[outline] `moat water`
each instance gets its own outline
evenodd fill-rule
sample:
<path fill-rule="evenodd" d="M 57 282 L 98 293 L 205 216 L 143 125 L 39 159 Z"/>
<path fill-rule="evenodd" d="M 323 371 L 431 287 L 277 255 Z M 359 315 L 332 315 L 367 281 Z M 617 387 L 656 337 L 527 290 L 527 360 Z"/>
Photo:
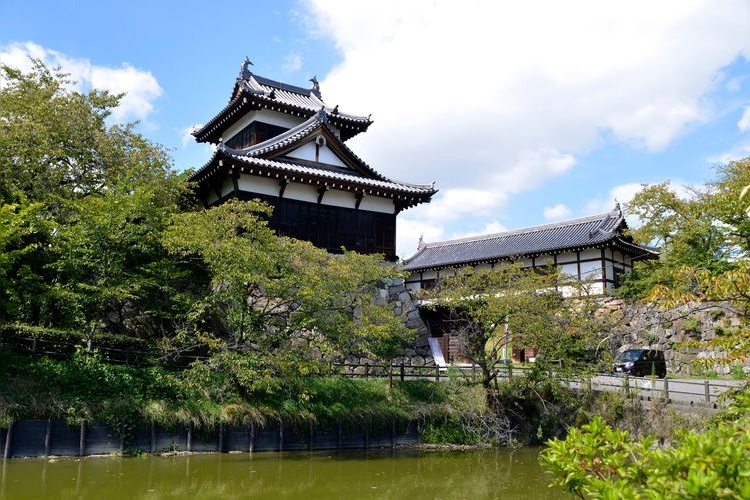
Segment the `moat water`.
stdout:
<path fill-rule="evenodd" d="M 172 456 L 8 459 L 0 459 L 0 499 L 171 499 L 175 498 L 216 499 L 352 499 L 365 498 L 382 499 L 555 499 L 563 497 L 562 491 L 547 487 L 549 478 L 538 463 L 538 448 L 525 448 L 513 451 L 500 449 L 461 451 L 438 451 L 410 449 L 327 452 L 212 454 Z"/>

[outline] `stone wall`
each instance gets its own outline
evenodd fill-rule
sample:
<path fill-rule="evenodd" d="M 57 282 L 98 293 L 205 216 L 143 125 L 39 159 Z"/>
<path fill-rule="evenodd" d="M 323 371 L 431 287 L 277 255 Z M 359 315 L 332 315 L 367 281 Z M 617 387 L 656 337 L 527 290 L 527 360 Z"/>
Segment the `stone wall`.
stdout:
<path fill-rule="evenodd" d="M 406 288 L 402 280 L 390 280 L 383 288 L 379 289 L 379 300 L 386 301 L 392 306 L 394 314 L 401 318 L 402 323 L 416 332 L 416 338 L 413 344 L 407 348 L 402 356 L 393 359 L 393 364 L 397 366 L 401 365 L 408 366 L 434 366 L 434 362 L 428 342 L 429 331 L 419 314 L 418 302 Z M 379 364 L 366 357 L 350 353 L 345 359 L 345 364 L 354 366 L 351 371 L 358 374 L 364 374 L 364 365 Z"/>
<path fill-rule="evenodd" d="M 678 345 L 682 342 L 694 340 L 701 341 L 713 340 L 741 326 L 741 319 L 727 303 L 697 303 L 687 304 L 671 310 L 666 310 L 638 302 L 629 302 L 619 299 L 607 297 L 599 299 L 601 304 L 600 313 L 613 319 L 611 331 L 602 332 L 602 339 L 614 355 L 629 349 L 638 348 L 652 348 L 665 351 L 668 373 L 680 375 L 695 375 L 700 374 L 692 362 L 697 358 L 709 358 L 721 354 L 707 350 L 703 347 L 688 348 Z M 712 369 L 718 373 L 729 373 L 729 367 L 716 365 Z"/>

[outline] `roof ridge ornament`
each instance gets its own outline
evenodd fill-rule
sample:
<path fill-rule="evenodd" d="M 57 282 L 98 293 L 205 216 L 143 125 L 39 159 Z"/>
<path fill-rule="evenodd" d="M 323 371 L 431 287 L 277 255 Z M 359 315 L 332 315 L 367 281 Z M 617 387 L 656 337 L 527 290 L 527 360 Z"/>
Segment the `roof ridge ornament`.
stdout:
<path fill-rule="evenodd" d="M 240 72 L 237 80 L 245 80 L 251 77 L 252 73 L 248 67 L 253 65 L 253 64 L 246 55 L 242 63 Z"/>
<path fill-rule="evenodd" d="M 311 90 L 311 92 L 317 96 L 319 98 L 321 98 L 320 87 L 319 83 L 316 77 L 316 75 L 315 75 L 308 81 L 312 82 L 313 86 Z"/>

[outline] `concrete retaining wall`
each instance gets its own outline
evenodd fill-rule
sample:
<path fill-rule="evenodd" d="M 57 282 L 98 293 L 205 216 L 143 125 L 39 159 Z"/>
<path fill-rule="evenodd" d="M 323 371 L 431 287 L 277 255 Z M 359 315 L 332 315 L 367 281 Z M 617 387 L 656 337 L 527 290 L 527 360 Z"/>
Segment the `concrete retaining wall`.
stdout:
<path fill-rule="evenodd" d="M 139 451 L 150 453 L 172 452 L 291 451 L 341 449 L 359 449 L 389 447 L 419 443 L 419 431 L 417 422 L 405 422 L 374 426 L 367 422 L 355 425 L 339 422 L 323 426 L 312 421 L 289 423 L 281 421 L 272 421 L 263 426 L 224 426 L 208 431 L 204 429 L 194 429 L 192 425 L 166 429 L 153 424 L 137 430 L 128 441 L 118 436 L 108 425 L 99 421 L 88 421 L 72 427 L 62 420 L 24 420 L 10 423 L 7 429 L 0 429 L 0 453 L 5 457 L 80 456 L 110 454 Z"/>

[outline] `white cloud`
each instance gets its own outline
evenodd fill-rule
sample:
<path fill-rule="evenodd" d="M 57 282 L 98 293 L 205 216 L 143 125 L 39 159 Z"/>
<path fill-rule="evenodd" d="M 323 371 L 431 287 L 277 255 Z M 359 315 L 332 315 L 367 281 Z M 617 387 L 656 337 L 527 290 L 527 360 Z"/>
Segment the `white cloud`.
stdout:
<path fill-rule="evenodd" d="M 741 118 L 738 122 L 737 125 L 741 132 L 746 132 L 750 131 L 750 105 L 746 106 L 743 114 Z"/>
<path fill-rule="evenodd" d="M 71 80 L 77 83 L 77 90 L 85 90 L 92 88 L 109 91 L 114 94 L 125 93 L 118 106 L 113 110 L 112 119 L 117 122 L 123 122 L 135 120 L 146 120 L 154 109 L 153 103 L 164 92 L 151 72 L 137 69 L 125 62 L 119 67 L 111 67 L 97 66 L 87 59 L 69 57 L 57 51 L 43 47 L 32 42 L 14 43 L 0 48 L 0 63 L 26 71 L 30 70 L 32 66 L 30 58 L 40 59 L 51 67 L 60 66 L 62 71 L 69 74 Z"/>
<path fill-rule="evenodd" d="M 421 221 L 412 219 L 407 216 L 402 216 L 397 218 L 397 253 L 402 258 L 407 258 L 415 254 L 417 250 L 420 238 L 425 242 L 432 242 L 444 240 L 444 235 L 443 228 L 437 223 Z"/>
<path fill-rule="evenodd" d="M 479 220 L 483 218 L 492 217 L 504 209 L 507 199 L 506 194 L 500 190 L 490 189 L 457 188 L 445 190 L 437 194 L 429 204 L 422 204 L 408 210 L 398 218 L 397 235 L 397 252 L 402 257 L 408 257 L 416 251 L 416 246 L 421 234 L 425 242 L 434 242 L 446 239 L 446 228 L 459 219 L 469 223 L 473 220 Z M 449 238 L 456 238 L 465 233 L 452 234 Z M 491 229 L 495 226 L 487 224 L 485 228 Z"/>
<path fill-rule="evenodd" d="M 623 207 L 632 200 L 636 193 L 643 189 L 644 184 L 636 183 L 628 183 L 613 187 L 606 196 L 597 198 L 589 201 L 586 205 L 585 209 L 587 214 L 602 213 L 610 211 L 614 208 L 617 202 Z"/>
<path fill-rule="evenodd" d="M 317 35 L 330 37 L 341 54 L 341 62 L 321 82 L 324 96 L 335 96 L 344 111 L 362 114 L 372 112 L 375 122 L 368 132 L 351 140 L 353 149 L 384 174 L 414 182 L 438 181 L 438 187 L 459 186 L 482 189 L 492 184 L 504 193 L 525 191 L 573 167 L 574 159 L 611 138 L 652 151 L 665 148 L 689 126 L 712 119 L 714 108 L 709 96 L 718 87 L 717 72 L 740 55 L 750 56 L 750 38 L 746 34 L 750 19 L 750 4 L 740 0 L 712 1 L 651 2 L 645 0 L 560 2 L 556 1 L 504 2 L 477 0 L 470 3 L 384 0 L 374 3 L 308 0 Z"/>
<path fill-rule="evenodd" d="M 495 220 L 490 221 L 485 223 L 482 229 L 474 231 L 460 232 L 454 233 L 447 239 L 459 239 L 498 233 L 503 232 L 508 230 L 503 224 Z"/>
<path fill-rule="evenodd" d="M 544 208 L 543 215 L 546 220 L 555 221 L 563 220 L 569 218 L 570 218 L 572 212 L 570 208 L 564 204 L 558 204 L 553 206 Z"/>
<path fill-rule="evenodd" d="M 565 154 L 546 148 L 541 149 L 521 152 L 519 160 L 510 167 L 493 176 L 494 185 L 503 192 L 510 193 L 527 190 L 537 186 L 548 180 L 564 173 L 576 163 L 572 155 Z"/>
<path fill-rule="evenodd" d="M 300 69 L 302 65 L 302 60 L 299 54 L 290 54 L 285 57 L 283 65 L 283 69 L 288 72 L 296 71 Z"/>
<path fill-rule="evenodd" d="M 180 131 L 181 139 L 181 143 L 183 148 L 188 146 L 194 144 L 195 140 L 194 136 L 191 134 L 195 131 L 199 129 L 204 125 L 200 124 L 194 124 L 189 126 L 185 127 Z"/>
<path fill-rule="evenodd" d="M 707 162 L 712 165 L 724 164 L 750 156 L 750 141 L 746 141 L 738 144 L 731 148 L 731 150 L 715 155 L 708 157 Z"/>

